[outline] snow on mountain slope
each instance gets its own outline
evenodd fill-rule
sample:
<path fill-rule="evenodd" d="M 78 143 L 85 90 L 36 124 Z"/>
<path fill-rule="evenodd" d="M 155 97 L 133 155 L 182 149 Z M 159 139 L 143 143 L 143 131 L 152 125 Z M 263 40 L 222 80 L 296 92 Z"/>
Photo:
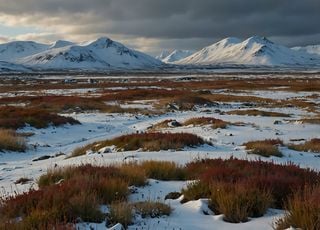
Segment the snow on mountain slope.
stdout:
<path fill-rule="evenodd" d="M 68 41 L 63 40 L 59 40 L 55 42 L 50 46 L 50 49 L 61 48 L 66 46 L 75 45 L 75 43 Z"/>
<path fill-rule="evenodd" d="M 108 38 L 99 38 L 99 39 L 86 46 L 85 47 L 98 56 L 101 60 L 108 62 L 112 66 L 119 68 L 124 68 L 135 69 L 155 67 L 162 65 L 162 62 L 148 55 L 138 51 L 130 49 L 126 47 L 122 44 L 114 41 Z"/>
<path fill-rule="evenodd" d="M 185 50 L 174 50 L 173 52 L 168 55 L 168 56 L 161 60 L 164 62 L 167 63 L 172 63 L 178 61 L 187 57 L 193 54 L 194 52 L 195 51 Z"/>
<path fill-rule="evenodd" d="M 163 63 L 148 55 L 129 49 L 123 45 L 108 38 L 99 38 L 99 39 L 91 43 L 83 45 L 69 45 L 59 48 L 53 48 L 40 53 L 19 59 L 17 62 L 26 66 L 42 69 L 79 69 L 79 68 L 87 70 L 96 69 L 138 69 L 159 67 Z"/>
<path fill-rule="evenodd" d="M 21 65 L 11 63 L 3 61 L 0 61 L 0 73 L 13 72 L 25 72 L 30 71 L 30 70 Z"/>
<path fill-rule="evenodd" d="M 35 54 L 43 51 L 49 48 L 49 45 L 42 44 L 31 41 L 14 41 L 8 43 L 0 44 L 0 61 L 7 61 L 14 62 L 16 59 L 21 58 Z"/>
<path fill-rule="evenodd" d="M 254 36 L 242 41 L 236 38 L 227 38 L 207 47 L 186 58 L 175 63 L 178 64 L 195 64 L 200 65 L 223 64 L 229 64 L 252 65 L 256 66 L 260 65 L 265 66 L 292 66 L 315 65 L 320 65 L 320 59 L 313 55 L 307 54 L 304 52 L 297 51 L 274 43 L 263 37 Z"/>
<path fill-rule="evenodd" d="M 163 51 L 162 51 L 160 55 L 156 56 L 155 58 L 162 61 L 164 59 L 169 55 L 170 55 L 170 51 L 169 50 L 165 50 Z"/>
<path fill-rule="evenodd" d="M 41 69 L 75 69 L 80 68 L 85 70 L 109 68 L 111 65 L 99 59 L 96 55 L 85 48 L 80 46 L 65 46 L 67 47 L 58 48 L 49 50 L 33 55 L 20 59 L 17 62 L 26 66 Z"/>
<path fill-rule="evenodd" d="M 306 52 L 310 54 L 313 54 L 320 55 L 320 45 L 309 45 L 311 46 L 299 47 L 294 47 L 291 49 L 298 51 L 302 51 Z"/>

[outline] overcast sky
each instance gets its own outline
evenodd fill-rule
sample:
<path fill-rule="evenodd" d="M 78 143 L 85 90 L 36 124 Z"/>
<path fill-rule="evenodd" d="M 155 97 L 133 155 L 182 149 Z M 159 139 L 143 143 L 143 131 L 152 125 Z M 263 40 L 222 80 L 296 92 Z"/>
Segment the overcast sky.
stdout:
<path fill-rule="evenodd" d="M 156 54 L 162 50 L 181 49 L 199 49 L 226 37 L 234 37 L 245 38 L 255 35 L 265 36 L 276 42 L 289 46 L 316 44 L 320 44 L 320 0 L 0 0 L 0 43 L 10 40 L 34 40 L 47 43 L 59 39 L 65 39 L 77 42 L 91 40 L 101 36 L 106 36 L 119 41 L 130 47 L 152 54 Z"/>

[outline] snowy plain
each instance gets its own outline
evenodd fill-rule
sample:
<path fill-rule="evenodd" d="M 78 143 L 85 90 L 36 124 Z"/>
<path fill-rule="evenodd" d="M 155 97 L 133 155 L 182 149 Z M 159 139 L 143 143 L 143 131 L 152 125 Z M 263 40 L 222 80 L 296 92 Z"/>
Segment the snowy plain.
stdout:
<path fill-rule="evenodd" d="M 265 158 L 260 156 L 247 154 L 242 144 L 248 141 L 270 138 L 280 138 L 287 144 L 293 139 L 303 139 L 320 138 L 320 125 L 304 124 L 295 121 L 309 114 L 305 111 L 297 108 L 255 108 L 268 111 L 274 111 L 291 114 L 291 118 L 230 115 L 220 113 L 240 108 L 239 103 L 228 103 L 209 108 L 198 108 L 194 111 L 178 112 L 171 112 L 161 115 L 154 115 L 150 116 L 126 114 L 82 113 L 62 114 L 80 120 L 81 125 L 66 125 L 62 127 L 51 127 L 43 129 L 28 127 L 18 130 L 20 132 L 31 132 L 35 134 L 28 138 L 29 149 L 26 153 L 0 152 L 0 194 L 4 196 L 24 192 L 31 188 L 37 189 L 37 179 L 49 169 L 62 166 L 88 164 L 101 165 L 120 164 L 128 159 L 138 161 L 151 160 L 159 160 L 172 161 L 182 164 L 201 158 L 222 158 L 227 159 L 232 156 L 240 159 L 272 161 L 283 164 L 290 162 L 305 168 L 320 170 L 320 156 L 315 153 L 308 153 L 291 150 L 286 147 L 281 147 L 284 157 L 280 158 L 276 157 Z M 202 199 L 181 204 L 179 200 L 164 200 L 164 196 L 170 192 L 179 192 L 189 182 L 170 182 L 158 181 L 150 179 L 148 185 L 142 188 L 138 188 L 138 192 L 130 196 L 130 201 L 152 200 L 167 202 L 173 209 L 171 216 L 152 219 L 137 219 L 129 229 L 236 229 L 272 229 L 272 223 L 284 214 L 282 210 L 269 209 L 265 216 L 251 219 L 248 223 L 232 224 L 223 221 L 223 215 L 205 215 L 204 212 L 209 212 L 207 205 L 207 200 Z M 126 134 L 146 131 L 152 125 L 167 119 L 173 119 L 180 122 L 189 118 L 202 116 L 218 118 L 231 122 L 244 122 L 244 126 L 229 125 L 226 129 L 213 129 L 208 126 L 191 126 L 163 129 L 164 132 L 184 132 L 193 133 L 211 142 L 213 146 L 206 145 L 195 148 L 186 148 L 182 151 L 170 151 L 148 152 L 135 151 L 104 153 L 106 154 L 94 153 L 79 157 L 66 159 L 66 155 L 70 154 L 74 149 L 99 140 L 103 140 Z M 290 92 L 278 90 L 272 93 L 261 91 L 240 92 L 240 95 L 252 95 L 282 99 L 311 96 L 320 92 Z M 151 108 L 148 99 L 121 105 L 127 108 Z M 105 224 L 82 223 L 78 225 L 79 229 L 106 229 Z M 89 89 L 80 89 L 71 91 L 46 91 L 47 94 L 85 93 Z M 32 182 L 22 185 L 14 182 L 22 177 L 32 178 Z M 33 160 L 43 156 L 52 156 L 48 159 L 39 161 Z M 311 99 L 319 105 L 319 101 L 315 99 Z M 277 125 L 274 121 L 280 121 Z"/>

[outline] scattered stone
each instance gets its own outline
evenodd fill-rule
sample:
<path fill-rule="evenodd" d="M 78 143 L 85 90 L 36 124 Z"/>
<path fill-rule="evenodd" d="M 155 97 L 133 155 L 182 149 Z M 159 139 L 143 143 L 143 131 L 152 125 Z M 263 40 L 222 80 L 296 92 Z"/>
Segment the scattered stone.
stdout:
<path fill-rule="evenodd" d="M 275 125 L 279 125 L 283 123 L 281 122 L 283 121 L 275 120 L 273 124 Z"/>
<path fill-rule="evenodd" d="M 54 157 L 65 156 L 66 154 L 62 152 L 58 152 L 60 153 L 56 153 L 54 156 Z"/>
<path fill-rule="evenodd" d="M 52 156 L 47 155 L 43 155 L 45 156 L 42 156 L 38 158 L 36 158 L 32 160 L 33 162 L 45 160 L 52 158 Z"/>
<path fill-rule="evenodd" d="M 181 127 L 182 126 L 178 121 L 174 120 L 173 120 L 169 122 L 168 121 L 168 126 L 171 127 Z"/>
<path fill-rule="evenodd" d="M 21 178 L 19 179 L 14 182 L 15 184 L 19 184 L 23 185 L 28 183 L 29 182 L 33 180 L 29 178 Z"/>
<path fill-rule="evenodd" d="M 298 139 L 290 139 L 290 141 L 295 142 L 306 141 L 306 139 L 302 138 Z"/>

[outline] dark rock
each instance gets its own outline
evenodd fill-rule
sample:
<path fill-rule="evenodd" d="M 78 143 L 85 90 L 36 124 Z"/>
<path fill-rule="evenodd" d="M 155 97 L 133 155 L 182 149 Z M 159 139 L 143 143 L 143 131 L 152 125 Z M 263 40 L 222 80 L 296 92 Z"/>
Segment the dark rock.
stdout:
<path fill-rule="evenodd" d="M 172 200 L 177 199 L 182 195 L 180 192 L 179 192 L 172 192 L 168 193 L 165 197 L 165 200 L 170 199 L 174 199 Z"/>

